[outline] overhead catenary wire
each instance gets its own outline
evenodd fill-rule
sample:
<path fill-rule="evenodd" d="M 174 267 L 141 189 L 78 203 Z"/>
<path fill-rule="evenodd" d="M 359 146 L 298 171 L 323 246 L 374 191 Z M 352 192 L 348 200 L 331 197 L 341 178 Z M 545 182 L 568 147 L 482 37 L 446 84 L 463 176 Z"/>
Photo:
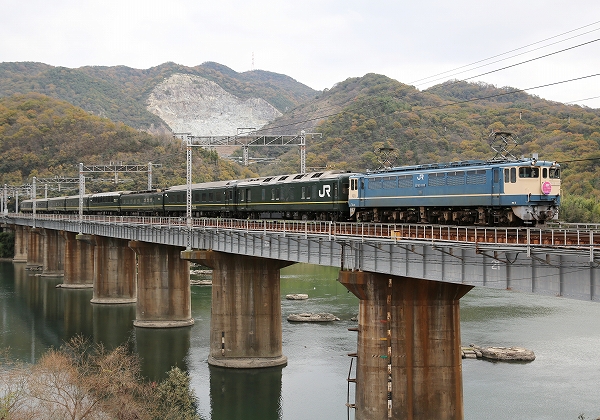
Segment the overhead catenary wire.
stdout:
<path fill-rule="evenodd" d="M 546 47 L 557 44 L 567 40 L 563 40 L 557 42 L 525 52 L 518 54 L 499 60 L 469 69 L 440 78 L 436 79 L 416 85 L 417 86 L 433 83 L 437 81 L 443 80 L 456 75 L 472 71 L 473 70 L 495 64 L 505 60 L 533 52 Z M 547 55 L 553 55 L 559 52 L 565 51 L 581 46 L 588 44 L 589 42 L 581 44 Z M 522 63 L 518 63 L 514 65 L 526 63 L 546 56 L 542 56 L 534 59 L 528 60 Z M 460 80 L 464 81 L 469 80 L 473 78 L 481 76 L 481 75 L 477 75 Z M 483 73 L 483 75 L 488 74 L 505 69 L 506 68 L 502 68 L 488 73 Z M 600 28 L 584 33 L 586 34 L 590 33 L 594 31 L 600 30 Z M 513 67 L 515 65 L 506 67 L 507 68 Z M 573 39 L 574 37 L 566 39 Z M 580 36 L 585 34 L 581 34 Z"/>
<path fill-rule="evenodd" d="M 458 70 L 496 58 L 530 47 L 534 45 L 540 44 L 547 41 L 575 32 L 588 27 L 596 25 L 600 23 L 600 21 L 596 21 L 587 25 L 581 26 L 579 28 L 573 29 L 569 31 L 543 39 L 539 41 L 528 44 L 518 48 L 513 49 L 509 51 L 476 61 L 470 64 L 466 64 L 462 66 L 426 77 L 408 83 L 411 84 L 416 83 L 424 80 L 431 79 L 438 76 Z M 590 31 L 586 33 L 593 32 L 594 31 Z M 571 37 L 570 39 L 575 37 Z"/>

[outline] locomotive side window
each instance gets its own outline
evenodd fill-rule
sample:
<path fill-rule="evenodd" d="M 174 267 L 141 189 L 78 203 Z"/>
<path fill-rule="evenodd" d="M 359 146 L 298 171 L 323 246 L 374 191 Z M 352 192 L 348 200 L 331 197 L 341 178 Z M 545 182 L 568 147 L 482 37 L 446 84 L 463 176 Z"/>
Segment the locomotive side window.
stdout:
<path fill-rule="evenodd" d="M 395 188 L 396 182 L 396 177 L 392 176 L 388 176 L 390 177 L 384 177 L 383 180 L 383 187 L 384 189 L 388 189 Z"/>
<path fill-rule="evenodd" d="M 550 168 L 549 173 L 549 177 L 553 179 L 559 179 L 560 177 L 560 169 L 556 168 Z"/>
<path fill-rule="evenodd" d="M 463 185 L 465 184 L 465 172 L 463 171 L 455 171 L 453 172 L 448 172 L 447 175 L 447 181 L 446 179 L 447 184 L 452 186 Z"/>
<path fill-rule="evenodd" d="M 301 199 L 305 199 L 306 197 L 306 187 L 303 186 L 302 188 Z"/>
<path fill-rule="evenodd" d="M 404 175 L 398 177 L 398 188 L 411 188 L 413 185 L 413 179 L 412 175 Z"/>
<path fill-rule="evenodd" d="M 247 189 L 247 202 L 250 202 L 251 200 L 251 190 L 249 189 Z"/>
<path fill-rule="evenodd" d="M 433 173 L 429 175 L 429 186 L 444 186 L 446 183 L 445 173 Z"/>
<path fill-rule="evenodd" d="M 381 189 L 382 187 L 382 177 L 377 177 L 379 178 L 373 178 L 369 179 L 368 184 L 368 189 Z"/>
<path fill-rule="evenodd" d="M 519 178 L 538 178 L 539 176 L 539 168 L 525 167 L 520 167 L 519 170 Z"/>
<path fill-rule="evenodd" d="M 262 201 L 265 201 L 266 197 L 266 192 L 265 188 L 262 188 L 261 195 Z"/>
<path fill-rule="evenodd" d="M 516 167 L 515 169 L 514 167 L 510 169 L 510 182 L 512 183 L 516 183 Z"/>
<path fill-rule="evenodd" d="M 467 184 L 474 185 L 481 184 L 485 184 L 486 182 L 486 171 L 484 170 L 473 170 L 471 171 L 467 171 Z"/>
<path fill-rule="evenodd" d="M 542 172 L 542 176 L 544 179 L 547 178 L 548 172 L 547 168 L 543 168 Z"/>

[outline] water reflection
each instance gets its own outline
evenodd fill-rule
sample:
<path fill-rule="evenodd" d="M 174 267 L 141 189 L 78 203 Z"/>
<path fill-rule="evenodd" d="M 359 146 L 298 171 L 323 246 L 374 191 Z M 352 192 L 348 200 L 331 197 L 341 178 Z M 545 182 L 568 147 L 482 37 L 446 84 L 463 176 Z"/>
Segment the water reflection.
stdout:
<path fill-rule="evenodd" d="M 102 343 L 106 348 L 111 349 L 130 341 L 132 337 L 133 325 L 133 320 L 135 319 L 136 309 L 135 304 L 89 304 L 91 298 L 93 293 L 91 293 L 87 303 L 92 308 L 92 318 L 93 322 L 92 337 L 96 343 Z"/>
<path fill-rule="evenodd" d="M 135 346 L 141 360 L 142 374 L 149 379 L 153 381 L 159 381 L 165 379 L 168 371 L 173 367 L 177 367 L 184 371 L 188 371 L 186 356 L 190 347 L 191 326 L 187 327 L 171 328 L 160 329 L 142 328 L 135 328 Z"/>
<path fill-rule="evenodd" d="M 282 366 L 265 369 L 248 369 L 236 370 L 210 366 L 210 393 L 211 419 L 277 420 L 282 418 L 281 402 Z"/>

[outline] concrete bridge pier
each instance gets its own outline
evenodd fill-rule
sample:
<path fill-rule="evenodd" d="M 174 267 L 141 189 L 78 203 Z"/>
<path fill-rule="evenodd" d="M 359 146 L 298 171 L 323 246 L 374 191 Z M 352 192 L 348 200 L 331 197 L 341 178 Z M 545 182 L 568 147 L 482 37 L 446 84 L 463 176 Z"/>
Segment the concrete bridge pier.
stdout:
<path fill-rule="evenodd" d="M 195 250 L 181 252 L 182 258 L 196 262 L 213 269 L 212 280 L 212 294 L 210 352 L 208 361 L 209 365 L 231 368 L 259 368 L 283 365 L 287 364 L 287 359 L 282 353 L 282 344 L 280 278 L 280 269 L 291 264 L 290 262 L 211 251 Z"/>
<path fill-rule="evenodd" d="M 356 370 L 355 419 L 360 420 L 368 419 L 453 420 L 463 420 L 462 363 L 460 345 L 460 328 L 459 299 L 470 290 L 472 286 L 357 271 L 340 271 L 339 281 L 360 299 L 359 310 L 358 345 Z"/>
<path fill-rule="evenodd" d="M 128 241 L 122 239 L 99 236 L 94 236 L 91 242 L 94 247 L 94 265 L 93 294 L 92 303 L 101 304 L 123 304 L 136 302 L 136 289 L 135 278 L 136 268 L 135 253 L 128 246 Z"/>
<path fill-rule="evenodd" d="M 43 242 L 42 229 L 38 228 L 32 228 L 26 227 L 27 237 L 27 262 L 26 269 L 31 270 L 37 270 L 43 267 Z"/>
<path fill-rule="evenodd" d="M 181 248 L 172 246 L 135 241 L 130 241 L 129 246 L 137 255 L 138 268 L 137 281 L 137 302 L 135 326 L 151 328 L 164 328 L 181 327 L 193 325 L 194 321 L 191 315 L 191 298 L 189 261 L 182 260 L 180 256 Z"/>
<path fill-rule="evenodd" d="M 20 225 L 14 225 L 15 238 L 14 241 L 14 255 L 13 262 L 27 262 L 27 245 L 28 233 L 25 227 Z"/>
<path fill-rule="evenodd" d="M 94 283 L 94 237 L 91 235 L 77 234 L 73 232 L 63 231 L 62 233 L 65 246 L 64 257 L 64 280 L 60 287 L 67 288 L 92 288 Z"/>
<path fill-rule="evenodd" d="M 42 229 L 43 241 L 43 267 L 42 276 L 55 277 L 59 277 L 64 275 L 64 239 L 59 231 L 51 229 Z"/>

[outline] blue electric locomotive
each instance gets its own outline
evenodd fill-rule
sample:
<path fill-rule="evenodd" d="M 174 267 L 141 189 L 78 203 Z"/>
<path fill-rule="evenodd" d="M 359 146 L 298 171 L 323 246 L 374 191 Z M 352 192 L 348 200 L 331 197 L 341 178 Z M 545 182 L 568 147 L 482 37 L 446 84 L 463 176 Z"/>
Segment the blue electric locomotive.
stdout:
<path fill-rule="evenodd" d="M 400 167 L 383 172 L 353 175 L 350 179 L 349 204 L 352 218 L 362 221 L 454 224 L 469 225 L 506 225 L 536 224 L 557 218 L 560 201 L 560 167 L 556 162 L 540 161 L 534 158 L 517 160 L 469 161 Z"/>

